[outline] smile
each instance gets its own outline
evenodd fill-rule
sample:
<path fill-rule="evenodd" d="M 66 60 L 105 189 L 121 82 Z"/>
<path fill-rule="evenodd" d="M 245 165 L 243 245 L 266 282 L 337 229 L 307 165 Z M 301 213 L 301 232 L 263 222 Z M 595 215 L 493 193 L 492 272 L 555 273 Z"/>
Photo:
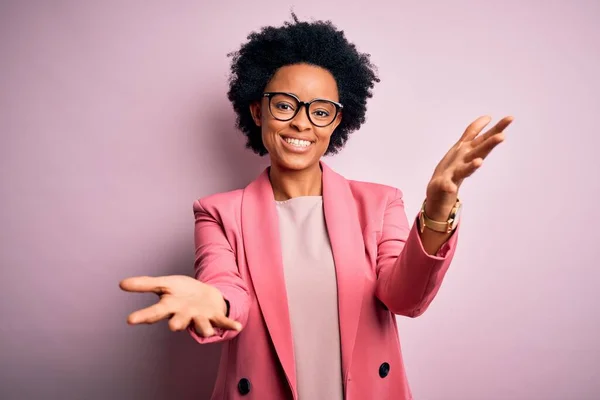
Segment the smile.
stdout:
<path fill-rule="evenodd" d="M 284 136 L 280 136 L 281 140 L 283 144 L 283 148 L 288 152 L 299 154 L 307 153 L 313 148 L 312 145 L 316 142 L 314 141 Z"/>
<path fill-rule="evenodd" d="M 313 143 L 310 141 L 300 139 L 288 138 L 284 137 L 283 140 L 288 143 L 294 146 L 299 147 L 307 147 L 311 145 Z"/>

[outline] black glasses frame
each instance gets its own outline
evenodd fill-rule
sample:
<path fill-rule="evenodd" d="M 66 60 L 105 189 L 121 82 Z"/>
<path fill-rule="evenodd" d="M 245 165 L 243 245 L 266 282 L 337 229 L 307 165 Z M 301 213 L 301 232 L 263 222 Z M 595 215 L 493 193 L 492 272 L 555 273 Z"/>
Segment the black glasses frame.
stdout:
<path fill-rule="evenodd" d="M 325 127 L 330 125 L 334 122 L 337 117 L 339 113 L 343 108 L 343 106 L 341 103 L 326 99 L 317 98 L 312 100 L 308 102 L 304 102 L 299 99 L 295 94 L 287 92 L 265 92 L 262 96 L 268 98 L 269 102 L 269 110 L 272 116 L 276 119 L 280 121 L 289 121 L 296 117 L 302 106 L 304 106 L 308 118 L 310 122 L 314 125 L 318 127 Z M 290 118 L 284 119 L 276 117 L 273 113 L 271 109 L 271 98 L 276 95 L 287 95 L 293 98 L 298 102 L 298 106 L 294 113 Z M 310 115 L 309 109 L 311 104 L 318 101 L 327 102 L 333 104 L 336 110 L 335 114 L 332 120 L 328 124 L 324 125 L 319 125 L 315 123 L 312 119 Z"/>

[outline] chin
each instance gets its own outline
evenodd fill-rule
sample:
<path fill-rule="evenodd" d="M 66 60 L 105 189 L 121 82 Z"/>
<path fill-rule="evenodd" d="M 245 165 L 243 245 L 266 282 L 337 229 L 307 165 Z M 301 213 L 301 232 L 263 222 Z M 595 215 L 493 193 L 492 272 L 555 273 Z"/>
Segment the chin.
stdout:
<path fill-rule="evenodd" d="M 282 160 L 284 161 L 279 163 L 280 166 L 286 169 L 297 171 L 304 170 L 309 168 L 315 164 L 315 163 L 312 159 L 310 160 L 293 159 L 291 160 Z"/>
<path fill-rule="evenodd" d="M 272 164 L 277 164 L 281 168 L 289 170 L 298 171 L 308 169 L 312 167 L 319 162 L 319 158 L 315 158 L 314 156 L 310 155 L 291 155 L 287 154 L 282 157 L 279 157 L 271 160 Z"/>

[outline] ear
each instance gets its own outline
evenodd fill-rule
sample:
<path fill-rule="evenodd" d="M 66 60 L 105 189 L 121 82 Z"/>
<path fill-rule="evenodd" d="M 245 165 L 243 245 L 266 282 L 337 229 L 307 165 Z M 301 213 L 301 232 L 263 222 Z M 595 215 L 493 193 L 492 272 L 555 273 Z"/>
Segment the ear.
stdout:
<path fill-rule="evenodd" d="M 256 125 L 256 126 L 260 127 L 262 123 L 261 119 L 262 117 L 262 112 L 261 105 L 260 101 L 256 101 L 251 103 L 249 108 L 253 119 Z"/>

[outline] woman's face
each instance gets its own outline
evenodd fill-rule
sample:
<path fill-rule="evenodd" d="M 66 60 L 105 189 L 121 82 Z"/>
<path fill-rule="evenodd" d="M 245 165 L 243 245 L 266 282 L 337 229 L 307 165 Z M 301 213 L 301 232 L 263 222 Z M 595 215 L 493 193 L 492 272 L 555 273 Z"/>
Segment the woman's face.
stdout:
<path fill-rule="evenodd" d="M 303 170 L 317 165 L 329 146 L 330 138 L 334 130 L 339 124 L 341 120 L 341 111 L 330 125 L 323 127 L 319 127 L 312 124 L 307 115 L 305 107 L 301 108 L 294 118 L 288 121 L 281 121 L 275 118 L 269 109 L 269 98 L 264 99 L 251 105 L 251 111 L 255 122 L 261 129 L 263 143 L 269 153 L 272 165 L 289 170 Z M 282 67 L 275 74 L 265 88 L 265 92 L 281 92 L 292 93 L 302 101 L 307 102 L 317 98 L 339 102 L 339 96 L 336 82 L 331 73 L 323 68 L 305 64 L 297 64 Z M 318 119 L 327 114 L 317 108 L 312 118 L 319 125 Z M 280 109 L 287 112 L 290 107 L 285 103 L 280 103 Z M 277 105 L 274 101 L 271 105 L 274 112 Z"/>

